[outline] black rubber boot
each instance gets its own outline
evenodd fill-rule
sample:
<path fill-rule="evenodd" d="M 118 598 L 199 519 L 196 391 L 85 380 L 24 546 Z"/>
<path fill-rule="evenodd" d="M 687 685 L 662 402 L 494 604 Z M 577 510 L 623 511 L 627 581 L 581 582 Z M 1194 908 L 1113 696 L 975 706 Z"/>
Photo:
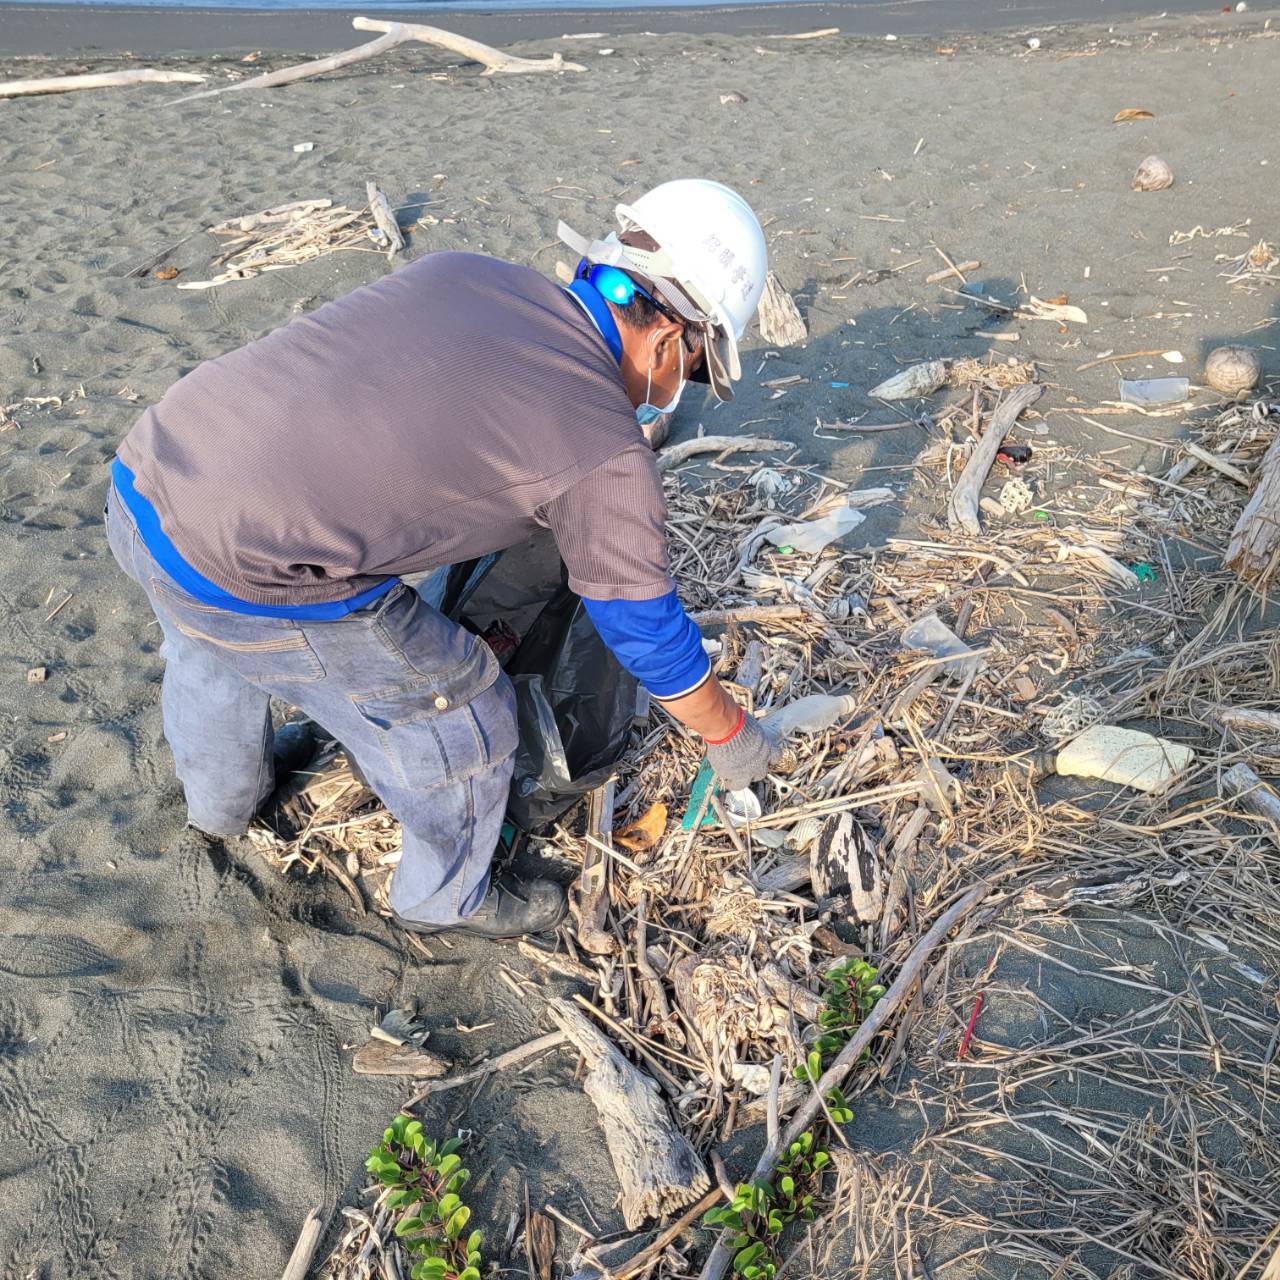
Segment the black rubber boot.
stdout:
<path fill-rule="evenodd" d="M 564 919 L 568 908 L 567 897 L 562 887 L 552 881 L 540 878 L 527 880 L 505 877 L 491 884 L 479 908 L 470 916 L 453 924 L 436 925 L 408 920 L 393 912 L 393 918 L 400 927 L 421 935 L 430 935 L 450 931 L 463 932 L 490 938 L 512 938 L 551 930 Z"/>

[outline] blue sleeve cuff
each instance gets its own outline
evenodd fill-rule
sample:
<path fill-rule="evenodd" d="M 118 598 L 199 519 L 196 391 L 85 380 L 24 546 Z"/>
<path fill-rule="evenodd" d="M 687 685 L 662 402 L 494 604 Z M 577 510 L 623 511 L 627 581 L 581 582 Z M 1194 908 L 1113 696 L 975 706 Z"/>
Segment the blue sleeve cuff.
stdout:
<path fill-rule="evenodd" d="M 595 600 L 584 597 L 583 603 L 597 631 L 625 669 L 637 677 L 656 699 L 670 699 L 692 692 L 708 678 L 711 670 L 710 661 L 702 646 L 701 633 L 680 604 L 673 589 L 666 594 L 649 600 Z"/>

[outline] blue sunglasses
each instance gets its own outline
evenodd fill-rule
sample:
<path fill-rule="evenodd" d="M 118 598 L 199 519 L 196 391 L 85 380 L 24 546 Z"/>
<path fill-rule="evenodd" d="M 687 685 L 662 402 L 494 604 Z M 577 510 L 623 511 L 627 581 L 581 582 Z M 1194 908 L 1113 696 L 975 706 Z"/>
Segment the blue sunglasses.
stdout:
<path fill-rule="evenodd" d="M 691 352 L 694 348 L 687 331 L 687 321 L 638 284 L 623 270 L 607 264 L 590 264 L 584 259 L 579 263 L 578 276 L 588 282 L 606 300 L 620 306 L 627 306 L 638 293 L 666 317 L 681 326 L 685 344 Z"/>

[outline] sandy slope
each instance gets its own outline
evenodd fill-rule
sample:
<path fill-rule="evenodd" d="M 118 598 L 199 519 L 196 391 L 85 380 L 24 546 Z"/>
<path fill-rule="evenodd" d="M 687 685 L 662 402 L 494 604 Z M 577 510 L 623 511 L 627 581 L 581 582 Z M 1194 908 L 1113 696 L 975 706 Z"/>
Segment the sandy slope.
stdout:
<path fill-rule="evenodd" d="M 0 396 L 62 396 L 62 407 L 19 406 L 0 440 L 0 676 L 4 689 L 0 782 L 0 1276 L 212 1276 L 277 1274 L 307 1206 L 353 1195 L 364 1150 L 403 1095 L 399 1088 L 353 1076 L 341 1047 L 359 1036 L 376 1002 L 419 996 L 456 1057 L 519 1042 L 534 1029 L 485 947 L 439 948 L 443 974 L 406 959 L 380 924 L 358 919 L 331 886 L 282 883 L 243 846 L 222 849 L 188 833 L 159 725 L 157 635 L 134 588 L 117 573 L 99 531 L 107 461 L 140 408 L 187 369 L 386 269 L 380 256 L 356 253 L 201 294 L 124 273 L 152 252 L 228 215 L 310 195 L 357 201 L 368 176 L 437 221 L 413 233 L 411 253 L 465 247 L 553 267 L 556 217 L 588 230 L 607 223 L 614 200 L 670 175 L 709 174 L 742 188 L 766 220 L 776 266 L 809 315 L 814 341 L 768 362 L 761 379 L 799 372 L 810 381 L 777 401 L 752 378 L 732 408 L 687 404 L 678 429 L 733 430 L 749 421 L 800 440 L 812 458 L 844 474 L 906 462 L 923 441 L 911 430 L 835 447 L 811 439 L 812 424 L 866 409 L 865 390 L 906 359 L 986 352 L 990 315 L 922 281 L 941 264 L 929 243 L 984 264 L 978 276 L 998 298 L 1066 293 L 1090 314 L 1086 329 L 1024 323 L 1016 352 L 1045 362 L 1051 411 L 1115 397 L 1115 370 L 1071 371 L 1093 355 L 1176 345 L 1194 365 L 1206 347 L 1280 316 L 1277 297 L 1229 291 L 1213 255 L 1244 251 L 1248 237 L 1168 244 L 1172 231 L 1253 221 L 1247 236 L 1277 240 L 1275 90 L 1280 50 L 1257 17 L 1232 40 L 1135 26 L 1097 37 L 1059 34 L 1034 56 L 1008 43 L 936 54 L 933 42 L 760 44 L 750 38 L 620 38 L 608 58 L 580 43 L 589 76 L 492 81 L 412 51 L 355 74 L 272 93 L 166 108 L 166 90 L 75 95 L 3 105 L 0 156 L 7 197 L 0 225 Z M 462 1094 L 437 1108 L 437 1128 L 475 1125 L 479 1202 L 501 1233 L 527 1171 L 532 1195 L 611 1224 L 612 1181 L 588 1108 L 558 1061 L 534 1094 L 491 1087 L 464 1119 Z M 1152 150 L 1169 158 L 1179 182 L 1158 196 L 1128 190 L 1133 166 Z M 207 276 L 211 241 L 197 234 L 172 252 L 184 280 Z M 1084 425 L 1051 413 L 1055 439 L 1084 441 Z M 1112 126 L 1123 106 L 1148 107 L 1156 120 Z M 902 268 L 879 283 L 839 287 L 859 272 Z M 1278 328 L 1251 332 L 1274 368 Z M 744 92 L 747 105 L 722 108 L 719 93 Z M 35 665 L 48 667 L 45 684 L 24 681 Z M 201 63 L 218 79 L 238 64 Z"/>

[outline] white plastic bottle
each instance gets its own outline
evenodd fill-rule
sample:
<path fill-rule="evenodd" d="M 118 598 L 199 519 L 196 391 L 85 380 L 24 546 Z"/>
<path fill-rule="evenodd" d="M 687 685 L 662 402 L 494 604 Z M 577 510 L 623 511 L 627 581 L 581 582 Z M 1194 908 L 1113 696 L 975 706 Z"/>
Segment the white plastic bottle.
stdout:
<path fill-rule="evenodd" d="M 792 734 L 814 734 L 829 728 L 841 720 L 853 714 L 857 707 L 857 698 L 851 694 L 839 695 L 813 694 L 762 715 L 761 724 L 767 734 L 777 742 Z"/>

